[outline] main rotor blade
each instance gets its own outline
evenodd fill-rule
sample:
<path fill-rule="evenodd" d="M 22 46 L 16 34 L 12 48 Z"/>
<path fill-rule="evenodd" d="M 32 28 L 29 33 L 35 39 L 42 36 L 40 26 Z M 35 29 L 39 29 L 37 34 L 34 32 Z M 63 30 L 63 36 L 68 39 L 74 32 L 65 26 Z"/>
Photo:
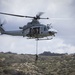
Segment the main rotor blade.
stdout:
<path fill-rule="evenodd" d="M 48 17 L 46 18 L 39 18 L 42 19 L 50 19 Z"/>
<path fill-rule="evenodd" d="M 40 17 L 43 13 L 44 15 L 44 12 L 40 12 L 35 16 L 39 16 Z"/>
<path fill-rule="evenodd" d="M 0 14 L 8 15 L 13 16 L 21 17 L 25 17 L 25 16 L 13 14 L 6 13 L 0 12 Z"/>
<path fill-rule="evenodd" d="M 31 16 L 26 16 L 20 15 L 12 14 L 0 12 L 0 14 L 8 15 L 12 16 L 21 17 L 31 18 L 35 18 Z"/>
<path fill-rule="evenodd" d="M 36 17 L 28 16 L 19 15 L 7 13 L 0 12 L 0 14 L 12 16 L 21 17 L 31 18 L 38 19 L 50 19 L 48 18 L 40 18 L 40 17 L 43 13 L 44 12 L 40 12 L 37 16 L 36 14 Z"/>

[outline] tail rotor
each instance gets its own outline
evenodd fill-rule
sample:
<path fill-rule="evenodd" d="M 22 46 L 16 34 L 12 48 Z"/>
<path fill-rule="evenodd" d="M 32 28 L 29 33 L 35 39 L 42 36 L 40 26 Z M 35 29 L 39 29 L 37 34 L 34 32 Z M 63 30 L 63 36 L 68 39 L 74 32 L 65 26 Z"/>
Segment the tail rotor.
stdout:
<path fill-rule="evenodd" d="M 1 20 L 0 18 L 0 26 L 2 26 L 6 24 L 6 20 Z"/>
<path fill-rule="evenodd" d="M 3 22 L 0 18 L 0 34 L 3 34 L 5 31 L 3 27 L 4 24 L 6 24 L 6 21 L 4 19 Z"/>

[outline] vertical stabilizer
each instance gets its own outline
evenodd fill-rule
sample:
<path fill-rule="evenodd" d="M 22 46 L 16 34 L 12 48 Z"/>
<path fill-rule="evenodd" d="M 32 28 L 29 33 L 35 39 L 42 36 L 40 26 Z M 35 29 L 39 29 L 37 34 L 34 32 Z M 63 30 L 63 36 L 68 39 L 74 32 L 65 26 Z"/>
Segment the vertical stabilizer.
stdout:
<path fill-rule="evenodd" d="M 2 26 L 1 24 L 0 26 L 0 32 L 2 35 L 5 31 Z"/>

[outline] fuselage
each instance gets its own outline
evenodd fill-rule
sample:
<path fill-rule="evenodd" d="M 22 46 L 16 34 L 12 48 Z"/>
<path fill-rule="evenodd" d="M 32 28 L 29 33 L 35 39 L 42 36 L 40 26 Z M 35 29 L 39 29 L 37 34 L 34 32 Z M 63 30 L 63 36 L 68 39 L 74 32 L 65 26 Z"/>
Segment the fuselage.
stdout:
<path fill-rule="evenodd" d="M 5 31 L 2 26 L 0 26 L 1 34 L 5 34 L 15 36 L 21 36 L 25 37 L 25 36 L 33 38 L 41 38 L 49 36 L 55 36 L 55 32 L 56 34 L 57 32 L 53 30 L 50 29 L 52 28 L 50 28 L 46 25 L 38 23 L 40 22 L 36 20 L 32 20 L 32 22 L 28 22 L 27 25 L 26 25 L 22 27 L 21 26 L 19 30 L 7 31 Z"/>
<path fill-rule="evenodd" d="M 41 38 L 49 36 L 55 36 L 55 33 L 57 32 L 54 32 L 49 29 L 47 29 L 47 27 L 43 25 L 39 25 L 41 26 L 34 26 L 25 30 L 24 31 L 19 29 L 20 30 L 7 31 L 2 32 L 2 34 L 10 35 L 15 36 L 21 36 L 26 37 L 24 36 L 35 38 Z"/>

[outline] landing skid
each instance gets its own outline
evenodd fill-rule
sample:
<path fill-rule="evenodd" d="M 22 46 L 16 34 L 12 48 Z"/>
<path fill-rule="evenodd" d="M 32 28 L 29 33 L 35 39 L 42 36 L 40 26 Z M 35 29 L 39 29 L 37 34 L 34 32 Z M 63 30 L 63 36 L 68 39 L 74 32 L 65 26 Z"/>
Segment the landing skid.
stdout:
<path fill-rule="evenodd" d="M 43 39 L 39 38 L 38 40 L 40 41 L 41 40 L 50 40 L 54 38 L 49 38 Z"/>
<path fill-rule="evenodd" d="M 30 37 L 26 39 L 34 39 L 39 41 L 40 40 L 52 40 L 54 38 L 42 38 L 44 39 L 40 38 L 33 38 Z"/>

